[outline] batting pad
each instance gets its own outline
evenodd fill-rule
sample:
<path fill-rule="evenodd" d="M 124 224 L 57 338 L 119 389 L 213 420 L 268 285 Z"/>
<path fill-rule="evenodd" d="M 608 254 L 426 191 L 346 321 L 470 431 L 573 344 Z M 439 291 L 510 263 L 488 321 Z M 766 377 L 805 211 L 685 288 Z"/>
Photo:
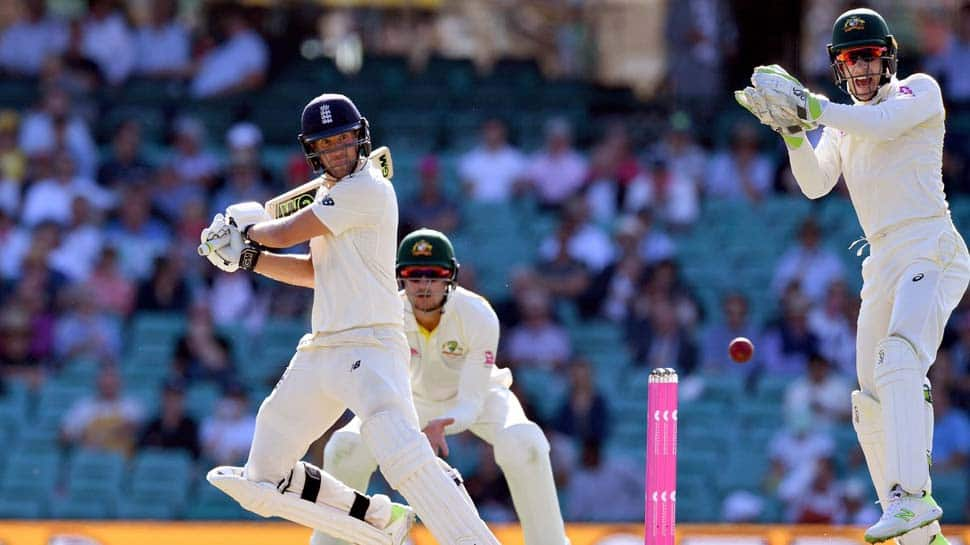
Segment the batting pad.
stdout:
<path fill-rule="evenodd" d="M 498 541 L 478 515 L 477 511 L 452 479 L 443 471 L 426 438 L 406 420 L 396 413 L 386 411 L 375 414 L 362 423 L 361 433 L 365 442 L 375 456 L 388 483 L 402 494 L 441 545 L 499 545 Z"/>
<path fill-rule="evenodd" d="M 295 495 L 280 493 L 273 483 L 251 481 L 245 478 L 243 468 L 230 466 L 218 466 L 208 472 L 206 477 L 209 482 L 237 501 L 244 508 L 263 517 L 277 516 L 320 531 L 346 541 L 360 545 L 392 545 L 391 536 L 358 519 L 327 505 L 305 500 Z"/>
<path fill-rule="evenodd" d="M 882 409 L 879 402 L 865 392 L 857 390 L 851 393 L 853 425 L 857 434 L 869 471 L 881 505 L 887 505 L 889 488 L 885 475 L 885 438 L 882 426 Z M 895 540 L 901 545 L 928 545 L 931 537 L 941 532 L 939 522 L 935 521 L 930 525 L 916 529 Z M 924 417 L 931 424 L 933 417 L 932 403 L 925 402 L 923 411 Z M 930 426 L 926 444 L 932 444 L 932 425 Z M 931 486 L 928 482 L 927 490 L 929 494 Z M 930 386 L 928 380 L 924 384 Z"/>
<path fill-rule="evenodd" d="M 906 340 L 897 336 L 889 336 L 877 345 L 877 359 L 874 372 L 877 392 L 881 409 L 885 438 L 886 458 L 885 475 L 888 486 L 900 485 L 907 493 L 916 494 L 928 487 L 929 473 L 926 439 L 929 434 L 923 406 L 927 404 L 923 394 L 924 373 L 922 365 L 913 346 Z"/>

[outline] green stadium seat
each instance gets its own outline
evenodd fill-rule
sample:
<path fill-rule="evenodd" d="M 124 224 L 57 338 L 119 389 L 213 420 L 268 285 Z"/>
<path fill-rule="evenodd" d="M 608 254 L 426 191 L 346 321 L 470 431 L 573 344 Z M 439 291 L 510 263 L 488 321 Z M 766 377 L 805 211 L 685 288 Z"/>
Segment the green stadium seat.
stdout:
<path fill-rule="evenodd" d="M 151 520 L 170 520 L 176 517 L 177 511 L 175 506 L 169 503 L 161 502 L 153 498 L 148 498 L 130 497 L 119 503 L 116 512 L 117 518 L 122 519 Z"/>
<path fill-rule="evenodd" d="M 0 499 L 0 518 L 7 519 L 37 519 L 42 517 L 44 513 L 43 508 L 43 501 L 34 499 L 27 499 L 17 496 L 5 496 Z"/>
<path fill-rule="evenodd" d="M 112 510 L 107 501 L 96 499 L 86 496 L 69 496 L 65 498 L 58 498 L 53 501 L 50 506 L 50 517 L 58 519 L 108 519 L 112 518 Z"/>
<path fill-rule="evenodd" d="M 84 497 L 94 500 L 99 500 L 112 509 L 115 501 L 121 496 L 122 484 L 125 478 L 125 461 L 121 454 L 111 452 L 84 450 L 78 450 L 70 457 L 67 468 L 68 478 L 68 483 L 67 487 L 69 495 L 78 498 Z"/>

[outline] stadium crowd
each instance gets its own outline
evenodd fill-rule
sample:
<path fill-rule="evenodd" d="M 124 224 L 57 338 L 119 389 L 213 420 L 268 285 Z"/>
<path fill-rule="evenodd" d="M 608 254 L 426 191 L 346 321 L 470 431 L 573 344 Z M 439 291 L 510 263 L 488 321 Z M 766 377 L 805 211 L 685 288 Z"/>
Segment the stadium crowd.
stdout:
<path fill-rule="evenodd" d="M 27 83 L 36 98 L 28 105 L 0 102 L 0 378 L 5 397 L 21 390 L 28 398 L 24 421 L 4 429 L 14 445 L 49 386 L 79 376 L 71 367 L 88 365 L 88 393 L 65 407 L 54 442 L 61 452 L 89 449 L 132 455 L 147 448 L 182 449 L 202 468 L 244 461 L 251 438 L 256 406 L 277 377 L 253 380 L 240 375 L 239 335 L 258 338 L 274 322 L 306 319 L 309 293 L 242 274 L 222 274 L 196 255 L 199 233 L 213 215 L 235 201 L 264 201 L 310 176 L 297 145 L 267 145 L 266 128 L 243 114 L 220 133 L 179 103 L 241 96 L 274 87 L 274 61 L 292 43 L 277 44 L 245 10 L 180 14 L 175 0 L 159 0 L 139 21 L 113 0 L 92 0 L 71 19 L 48 13 L 44 0 L 24 0 L 22 14 L 8 21 L 0 34 L 0 85 Z M 542 137 L 536 146 L 507 117 L 483 115 L 474 145 L 458 148 L 434 142 L 397 172 L 403 233 L 423 225 L 462 237 L 476 222 L 474 208 L 521 205 L 550 222 L 523 262 L 509 265 L 503 276 L 477 264 L 474 247 L 458 245 L 462 285 L 488 293 L 504 327 L 499 360 L 517 374 L 559 375 L 564 391 L 552 401 L 517 381 L 520 397 L 550 437 L 566 520 L 637 520 L 642 514 L 643 458 L 609 446 L 629 412 L 614 406 L 613 384 L 600 383 L 599 363 L 582 348 L 585 323 L 614 331 L 630 361 L 624 376 L 645 376 L 651 367 L 673 367 L 681 374 L 683 404 L 702 399 L 722 381 L 737 380 L 751 392 L 765 379 L 781 380 L 777 424 L 758 446 L 771 464 L 750 486 L 727 491 L 714 519 L 866 524 L 876 518 L 864 462 L 853 441 L 839 442 L 849 424 L 849 392 L 853 390 L 859 261 L 847 243 L 808 213 L 781 252 L 753 265 L 769 272 L 756 301 L 745 288 L 719 290 L 714 305 L 684 271 L 700 269 L 730 277 L 716 255 L 683 254 L 683 242 L 709 228 L 711 202 L 757 213 L 762 203 L 800 199 L 777 138 L 763 128 L 649 99 L 638 106 L 663 110 L 649 132 L 620 117 L 601 116 L 591 132 L 566 111 L 532 127 Z M 934 472 L 961 481 L 964 499 L 970 479 L 970 299 L 955 311 L 932 373 L 935 401 Z M 906 67 L 939 77 L 953 120 L 968 119 L 970 100 L 970 3 L 952 9 L 914 13 L 910 33 L 935 37 L 906 52 Z M 717 47 L 737 30 L 700 16 L 691 28 L 671 9 L 671 44 L 691 36 L 690 66 L 674 63 L 665 91 L 688 105 L 699 99 L 727 103 L 730 49 Z M 136 317 L 150 313 L 178 314 L 184 328 L 165 358 L 146 363 L 157 367 L 154 396 L 129 389 L 126 359 L 140 356 L 129 330 Z M 451 440 L 473 496 L 488 521 L 515 520 L 508 491 L 489 450 L 461 435 Z M 943 174 L 950 199 L 970 198 L 970 125 L 948 127 Z M 179 97 L 164 113 L 160 131 L 134 108 L 118 112 L 103 96 L 122 97 L 131 81 L 149 81 L 159 93 Z M 754 361 L 740 367 L 726 359 L 726 345 L 734 336 L 747 336 L 757 346 Z M 202 411 L 189 411 L 187 393 L 202 383 L 220 393 Z M 807 77 L 828 86 L 827 64 L 803 61 Z M 703 13 L 713 18 L 730 3 L 709 0 L 677 4 L 716 7 Z M 564 67 L 576 64 L 567 43 L 556 52 Z M 812 37 L 814 21 L 832 19 L 814 14 L 802 31 Z M 827 200 L 848 199 L 843 183 Z M 379 132 L 379 112 L 363 112 Z M 713 134 L 717 123 L 728 123 L 721 139 Z M 713 77 L 689 88 L 695 74 Z M 295 128 L 297 113 L 279 123 Z M 967 511 L 947 514 L 965 522 Z M 202 14 L 219 24 L 199 24 Z"/>

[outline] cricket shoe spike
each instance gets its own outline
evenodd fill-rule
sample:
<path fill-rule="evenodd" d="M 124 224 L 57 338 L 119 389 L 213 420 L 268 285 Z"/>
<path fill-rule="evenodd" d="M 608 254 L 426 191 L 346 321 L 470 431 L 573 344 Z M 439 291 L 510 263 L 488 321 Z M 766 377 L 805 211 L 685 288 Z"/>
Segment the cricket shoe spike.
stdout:
<path fill-rule="evenodd" d="M 879 521 L 865 532 L 865 540 L 870 543 L 880 543 L 903 535 L 915 529 L 928 525 L 942 517 L 942 510 L 929 493 L 909 494 L 897 485 L 890 494 L 889 500 Z"/>

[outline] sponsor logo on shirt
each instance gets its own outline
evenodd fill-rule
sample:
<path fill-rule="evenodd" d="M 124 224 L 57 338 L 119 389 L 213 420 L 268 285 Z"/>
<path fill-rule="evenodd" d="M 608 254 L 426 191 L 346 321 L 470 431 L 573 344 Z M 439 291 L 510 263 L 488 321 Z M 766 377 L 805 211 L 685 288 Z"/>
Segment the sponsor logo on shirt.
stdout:
<path fill-rule="evenodd" d="M 898 91 L 898 95 L 903 96 L 908 96 L 912 97 L 915 96 L 914 93 L 910 87 L 906 86 L 901 86 Z"/>
<path fill-rule="evenodd" d="M 485 351 L 485 359 L 484 361 L 485 365 L 494 365 L 494 355 L 492 351 Z"/>

